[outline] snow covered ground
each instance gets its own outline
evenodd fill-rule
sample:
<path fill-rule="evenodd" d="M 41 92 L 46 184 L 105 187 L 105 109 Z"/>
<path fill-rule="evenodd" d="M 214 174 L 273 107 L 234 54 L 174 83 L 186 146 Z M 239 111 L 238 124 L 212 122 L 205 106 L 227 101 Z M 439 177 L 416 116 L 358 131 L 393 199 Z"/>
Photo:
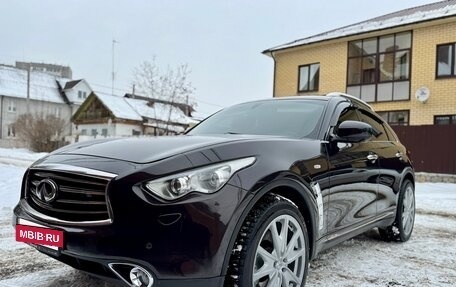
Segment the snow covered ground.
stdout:
<path fill-rule="evenodd" d="M 456 286 L 456 184 L 432 183 L 418 183 L 416 187 L 416 195 L 417 213 L 414 232 L 411 239 L 406 243 L 387 243 L 380 241 L 376 230 L 366 233 L 321 253 L 311 264 L 307 286 L 354 286 L 369 287 L 402 286 Z M 25 244 L 15 242 L 14 230 L 11 226 L 12 210 L 19 197 L 21 179 L 25 169 L 24 165 L 45 155 L 31 153 L 25 150 L 14 150 L 0 149 L 0 287 L 35 286 L 43 287 L 58 286 L 115 286 L 88 276 L 47 257 Z M 19 167 L 15 161 L 20 161 Z"/>

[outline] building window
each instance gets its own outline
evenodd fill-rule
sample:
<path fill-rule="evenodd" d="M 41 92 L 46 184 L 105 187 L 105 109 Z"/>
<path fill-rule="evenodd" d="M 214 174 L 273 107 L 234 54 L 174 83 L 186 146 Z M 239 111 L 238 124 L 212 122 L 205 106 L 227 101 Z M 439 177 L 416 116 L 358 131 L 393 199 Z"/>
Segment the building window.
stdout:
<path fill-rule="evenodd" d="M 9 101 L 8 110 L 8 112 L 16 112 L 16 110 L 17 110 L 15 101 L 11 101 L 13 100 Z"/>
<path fill-rule="evenodd" d="M 61 117 L 61 107 L 56 107 L 55 110 L 55 116 L 59 118 Z"/>
<path fill-rule="evenodd" d="M 437 115 L 439 116 L 434 116 L 434 124 L 437 125 L 446 125 L 455 124 L 456 126 L 456 115 Z"/>
<path fill-rule="evenodd" d="M 389 111 L 377 112 L 377 114 L 383 118 L 389 125 L 409 125 L 409 110 L 399 110 L 395 111 Z"/>
<path fill-rule="evenodd" d="M 95 137 L 96 137 L 97 133 L 98 135 L 97 129 L 92 129 L 91 131 L 91 135 Z"/>
<path fill-rule="evenodd" d="M 80 135 L 84 135 L 83 136 L 87 135 L 87 130 L 86 129 L 82 129 Z"/>
<path fill-rule="evenodd" d="M 319 78 L 320 66 L 319 62 L 314 64 L 304 65 L 299 66 L 298 83 L 298 92 L 305 92 L 318 91 L 319 89 Z"/>
<path fill-rule="evenodd" d="M 456 42 L 451 44 L 437 45 L 436 76 L 437 78 L 452 77 L 456 76 L 456 66 L 455 62 L 456 54 Z"/>
<path fill-rule="evenodd" d="M 347 93 L 359 98 L 367 102 L 377 102 L 401 100 L 410 100 L 410 74 L 411 56 L 412 32 L 405 32 L 349 42 L 348 47 L 347 80 Z"/>
<path fill-rule="evenodd" d="M 78 91 L 78 98 L 81 99 L 85 99 L 87 97 L 87 93 L 84 91 Z"/>
<path fill-rule="evenodd" d="M 13 138 L 17 136 L 16 135 L 15 128 L 13 124 L 9 124 L 11 125 L 8 125 L 7 132 L 7 137 Z"/>
<path fill-rule="evenodd" d="M 107 137 L 108 133 L 108 129 L 104 128 L 102 130 L 102 136 Z"/>

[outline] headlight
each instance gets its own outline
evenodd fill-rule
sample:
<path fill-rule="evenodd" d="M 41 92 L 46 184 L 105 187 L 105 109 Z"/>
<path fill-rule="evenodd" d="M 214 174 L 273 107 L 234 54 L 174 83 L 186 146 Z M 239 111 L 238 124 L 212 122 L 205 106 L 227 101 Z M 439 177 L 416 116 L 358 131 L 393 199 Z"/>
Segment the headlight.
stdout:
<path fill-rule="evenodd" d="M 145 184 L 146 189 L 158 196 L 166 200 L 173 200 L 181 197 L 191 192 L 197 192 L 210 194 L 220 190 L 233 175 L 235 173 L 241 169 L 246 167 L 254 163 L 256 157 L 249 157 L 241 159 L 220 163 L 188 171 L 174 175 L 150 181 Z"/>

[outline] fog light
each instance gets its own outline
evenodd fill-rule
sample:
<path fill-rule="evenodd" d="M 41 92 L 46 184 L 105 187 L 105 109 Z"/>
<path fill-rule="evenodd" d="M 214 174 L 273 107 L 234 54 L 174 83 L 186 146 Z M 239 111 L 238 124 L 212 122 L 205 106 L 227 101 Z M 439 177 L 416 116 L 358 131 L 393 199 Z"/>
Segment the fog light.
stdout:
<path fill-rule="evenodd" d="M 143 270 L 143 269 L 138 267 L 134 267 L 130 272 L 130 279 L 133 286 L 138 287 L 148 287 L 152 286 L 153 282 L 153 278 L 149 277 L 148 273 Z"/>

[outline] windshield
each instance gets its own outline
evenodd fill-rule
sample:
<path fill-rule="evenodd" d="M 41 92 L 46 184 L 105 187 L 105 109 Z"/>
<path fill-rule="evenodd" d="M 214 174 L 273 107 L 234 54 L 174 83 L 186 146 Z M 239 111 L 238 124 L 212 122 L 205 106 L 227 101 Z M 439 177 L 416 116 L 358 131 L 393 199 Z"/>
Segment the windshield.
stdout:
<path fill-rule="evenodd" d="M 228 108 L 217 113 L 210 117 L 188 132 L 189 135 L 222 134 L 236 134 L 267 135 L 280 136 L 296 138 L 301 138 L 305 137 L 312 138 L 316 137 L 317 125 L 323 113 L 326 102 L 317 100 L 280 100 L 278 101 L 264 101 L 241 104 Z"/>

